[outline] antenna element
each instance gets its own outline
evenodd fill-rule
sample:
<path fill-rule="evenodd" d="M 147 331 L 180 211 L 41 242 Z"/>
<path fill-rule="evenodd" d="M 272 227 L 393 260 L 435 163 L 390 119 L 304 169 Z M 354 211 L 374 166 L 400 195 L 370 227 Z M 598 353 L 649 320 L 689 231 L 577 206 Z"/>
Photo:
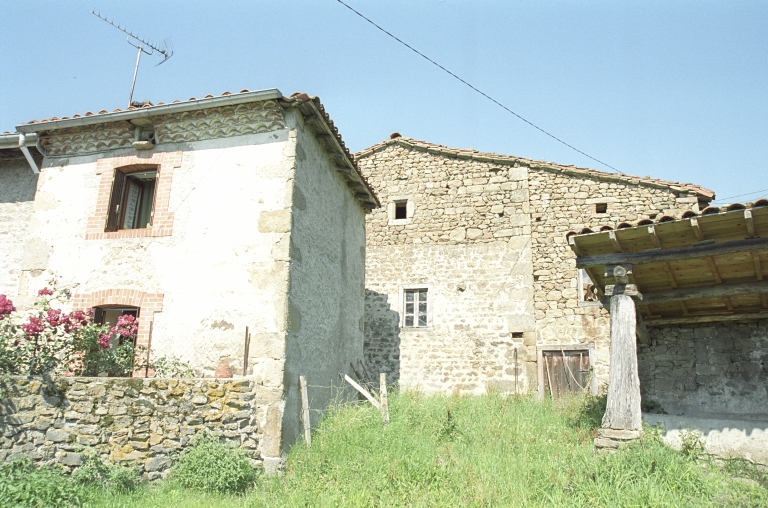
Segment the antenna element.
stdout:
<path fill-rule="evenodd" d="M 92 11 L 93 15 L 118 29 L 127 35 L 127 42 L 138 49 L 136 63 L 129 97 L 128 108 L 132 103 L 132 98 L 141 55 L 142 52 L 151 55 L 156 52 L 164 57 L 162 61 L 155 66 L 159 66 L 170 58 L 174 53 L 171 40 L 168 38 L 163 41 L 163 48 L 151 43 L 129 31 L 125 28 L 103 16 L 99 13 Z"/>

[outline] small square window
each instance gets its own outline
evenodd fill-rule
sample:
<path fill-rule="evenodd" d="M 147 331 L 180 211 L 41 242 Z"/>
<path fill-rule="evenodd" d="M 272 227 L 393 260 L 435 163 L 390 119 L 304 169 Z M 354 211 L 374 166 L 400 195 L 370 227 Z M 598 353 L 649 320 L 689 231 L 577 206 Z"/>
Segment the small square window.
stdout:
<path fill-rule="evenodd" d="M 407 219 L 407 201 L 395 202 L 395 219 Z"/>
<path fill-rule="evenodd" d="M 431 325 L 429 303 L 429 289 L 423 288 L 404 289 L 402 295 L 403 295 L 402 304 L 402 326 L 408 328 L 427 327 Z"/>
<path fill-rule="evenodd" d="M 595 213 L 607 213 L 607 203 L 596 203 L 595 206 Z"/>
<path fill-rule="evenodd" d="M 126 172 L 118 168 L 115 172 L 105 232 L 111 232 L 119 230 L 142 229 L 150 227 L 152 223 L 157 175 L 157 170 L 149 170 Z"/>
<path fill-rule="evenodd" d="M 512 338 L 516 338 L 519 339 L 523 338 L 523 332 L 512 332 Z"/>

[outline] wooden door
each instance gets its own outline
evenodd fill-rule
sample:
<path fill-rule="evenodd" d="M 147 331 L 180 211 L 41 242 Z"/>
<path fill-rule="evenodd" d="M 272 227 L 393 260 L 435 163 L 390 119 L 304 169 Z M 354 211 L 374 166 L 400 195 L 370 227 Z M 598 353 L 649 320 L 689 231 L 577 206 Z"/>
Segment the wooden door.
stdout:
<path fill-rule="evenodd" d="M 582 391 L 589 390 L 590 373 L 589 350 L 566 350 L 542 351 L 543 369 L 543 376 L 545 395 L 556 397 L 569 393 L 577 393 Z"/>

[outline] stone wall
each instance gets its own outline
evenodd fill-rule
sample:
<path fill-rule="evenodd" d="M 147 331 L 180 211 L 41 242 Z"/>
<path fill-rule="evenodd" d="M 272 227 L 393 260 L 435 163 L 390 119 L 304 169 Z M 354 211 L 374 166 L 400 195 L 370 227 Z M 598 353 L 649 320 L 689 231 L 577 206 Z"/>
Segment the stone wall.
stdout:
<path fill-rule="evenodd" d="M 33 203 L 37 186 L 38 176 L 33 173 L 27 162 L 23 157 L 0 160 L 0 292 L 15 301 L 17 293 L 25 242 L 27 238 L 28 224 L 33 211 Z"/>
<path fill-rule="evenodd" d="M 461 391 L 467 393 L 481 393 L 490 388 L 523 392 L 535 388 L 535 346 L 527 173 L 525 168 L 499 164 L 486 160 L 468 160 L 426 150 L 414 150 L 395 143 L 357 159 L 360 168 L 376 191 L 383 206 L 369 215 L 367 222 L 366 301 L 366 362 L 373 375 L 383 372 L 402 385 L 427 391 Z M 404 285 L 422 285 L 429 288 L 431 323 L 427 328 L 400 328 L 401 290 Z M 395 219 L 394 205 L 407 200 L 409 209 L 407 219 Z"/>
<path fill-rule="evenodd" d="M 260 403 L 261 389 L 252 380 L 188 379 L 64 378 L 51 379 L 14 377 L 5 385 L 0 410 L 0 461 L 25 456 L 40 464 L 56 463 L 71 469 L 83 464 L 83 450 L 92 449 L 107 462 L 138 465 L 150 480 L 167 474 L 175 456 L 189 445 L 191 439 L 200 432 L 215 433 L 224 441 L 243 448 L 257 466 L 262 465 L 262 449 L 270 444 L 266 406 Z"/>
<path fill-rule="evenodd" d="M 668 215 L 679 217 L 685 210 L 698 210 L 698 199 L 687 192 L 657 185 L 643 185 L 641 179 L 619 178 L 609 175 L 599 178 L 573 172 L 531 168 L 528 173 L 532 232 L 531 237 L 537 341 L 541 345 L 562 344 L 595 343 L 596 373 L 601 386 L 607 383 L 610 329 L 608 312 L 599 306 L 579 305 L 577 290 L 577 270 L 575 264 L 575 255 L 568 245 L 566 235 L 570 231 L 581 232 L 585 227 L 595 231 L 606 225 L 614 227 L 623 222 L 635 222 L 640 219 Z M 596 203 L 607 204 L 606 213 L 597 213 Z"/>
<path fill-rule="evenodd" d="M 366 306 L 366 359 L 372 370 L 388 371 L 404 384 L 445 391 L 456 389 L 481 392 L 488 383 L 508 383 L 515 371 L 526 388 L 536 387 L 536 346 L 595 343 L 596 373 L 601 384 L 607 383 L 609 352 L 609 321 L 607 311 L 594 304 L 579 304 L 574 252 L 568 246 L 566 233 L 650 217 L 680 214 L 687 209 L 698 210 L 698 197 L 692 188 L 649 179 L 643 179 L 466 150 L 453 149 L 405 138 L 383 142 L 356 155 L 361 170 L 376 190 L 384 206 L 370 214 L 367 219 Z M 398 326 L 401 310 L 400 287 L 411 284 L 427 284 L 434 292 L 431 329 L 402 329 Z M 396 216 L 397 203 L 406 203 L 405 218 Z M 606 204 L 606 212 L 596 210 L 597 203 Z M 517 348 L 518 367 L 510 359 Z"/>
<path fill-rule="evenodd" d="M 654 327 L 648 329 L 648 335 L 640 338 L 639 345 L 638 362 L 641 390 L 644 401 L 655 401 L 670 415 L 703 416 L 717 416 L 737 414 L 741 417 L 752 416 L 768 422 L 768 320 L 746 323 L 727 322 L 711 325 Z"/>

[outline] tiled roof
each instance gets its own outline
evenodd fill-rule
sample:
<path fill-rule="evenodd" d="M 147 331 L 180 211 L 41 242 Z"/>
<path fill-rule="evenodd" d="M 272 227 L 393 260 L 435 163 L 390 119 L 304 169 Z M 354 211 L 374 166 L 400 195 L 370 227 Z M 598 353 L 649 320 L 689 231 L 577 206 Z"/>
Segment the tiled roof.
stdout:
<path fill-rule="evenodd" d="M 355 154 L 355 159 L 360 159 L 368 156 L 389 146 L 398 145 L 408 148 L 412 148 L 457 158 L 511 165 L 515 163 L 523 164 L 533 169 L 539 169 L 563 172 L 569 174 L 588 176 L 600 179 L 655 187 L 679 189 L 691 192 L 708 200 L 714 199 L 715 195 L 714 191 L 693 184 L 670 181 L 646 177 L 645 178 L 615 173 L 610 173 L 588 168 L 582 168 L 571 165 L 564 165 L 551 162 L 486 152 L 481 152 L 472 148 L 452 148 L 407 137 L 402 136 L 398 133 L 393 133 L 389 139 L 372 146 Z"/>
<path fill-rule="evenodd" d="M 285 107 L 298 107 L 306 116 L 316 112 L 324 122 L 329 132 L 353 168 L 356 179 L 360 180 L 365 188 L 364 192 L 355 194 L 359 200 L 369 203 L 373 207 L 381 206 L 373 190 L 358 168 L 354 158 L 346 146 L 337 128 L 317 96 L 310 96 L 305 93 L 296 92 L 289 97 L 282 96 L 277 90 L 271 90 L 278 95 L 277 101 Z M 153 108 L 157 111 L 161 109 L 166 110 L 171 105 L 197 102 L 202 108 L 209 99 L 213 108 L 223 98 L 231 97 L 240 100 L 258 100 L 257 98 L 237 97 L 247 94 L 251 95 L 268 91 L 252 91 L 248 89 L 244 89 L 236 93 L 225 91 L 219 96 L 208 94 L 201 98 L 191 97 L 185 101 L 175 100 L 168 104 L 161 102 L 154 104 L 148 101 L 141 104 L 136 103 L 125 109 L 117 108 L 111 111 L 103 109 L 96 113 L 89 111 L 81 115 L 77 113 L 71 117 L 54 117 L 22 123 L 17 129 L 41 131 L 40 124 L 44 124 L 104 115 L 104 122 L 110 122 L 109 116 L 115 114 L 122 117 L 127 112 L 145 110 L 151 115 Z M 51 125 L 52 131 L 57 126 Z M 66 125 L 72 122 L 61 122 Z M 29 129 L 22 129 L 25 125 Z M 363 194 L 370 195 L 363 198 Z"/>

